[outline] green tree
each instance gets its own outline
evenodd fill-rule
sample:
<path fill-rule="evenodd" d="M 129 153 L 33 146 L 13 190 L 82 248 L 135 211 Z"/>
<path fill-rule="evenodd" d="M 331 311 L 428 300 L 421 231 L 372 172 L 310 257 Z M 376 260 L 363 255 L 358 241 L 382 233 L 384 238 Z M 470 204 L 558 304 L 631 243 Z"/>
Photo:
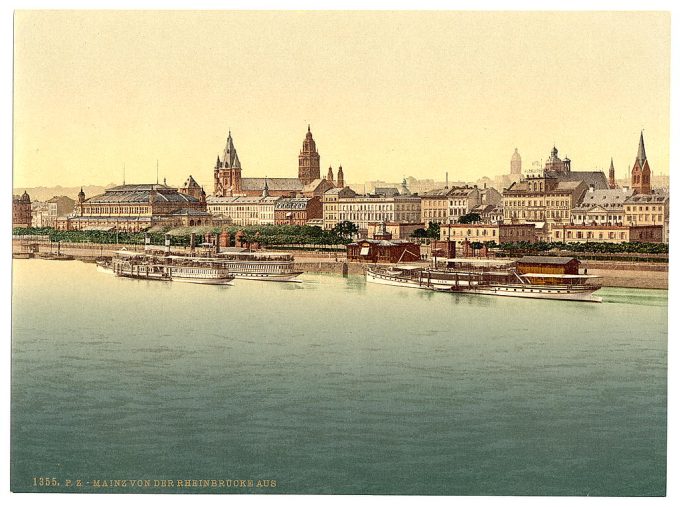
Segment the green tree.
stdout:
<path fill-rule="evenodd" d="M 465 215 L 463 215 L 458 219 L 458 223 L 465 224 L 475 223 L 481 221 L 481 216 L 477 213 L 469 213 Z"/>
<path fill-rule="evenodd" d="M 433 222 L 429 222 L 428 227 L 426 233 L 426 237 L 428 237 L 434 239 L 439 239 L 440 237 L 440 225 L 437 223 Z"/>
<path fill-rule="evenodd" d="M 358 226 L 350 221 L 344 221 L 336 224 L 333 229 L 334 233 L 341 237 L 350 239 L 358 233 Z"/>

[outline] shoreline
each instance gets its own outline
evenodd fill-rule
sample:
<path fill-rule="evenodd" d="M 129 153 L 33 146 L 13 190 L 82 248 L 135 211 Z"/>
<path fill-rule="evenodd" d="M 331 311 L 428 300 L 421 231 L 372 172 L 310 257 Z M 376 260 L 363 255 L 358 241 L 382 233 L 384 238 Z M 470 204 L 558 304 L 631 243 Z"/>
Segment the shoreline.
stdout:
<path fill-rule="evenodd" d="M 608 262 L 589 260 L 584 260 L 582 266 L 587 269 L 589 274 L 601 276 L 602 287 L 612 287 L 668 290 L 668 264 L 650 264 L 615 261 Z M 367 264 L 363 263 L 347 262 L 344 255 L 327 254 L 319 254 L 312 252 L 286 252 L 295 256 L 295 267 L 305 272 L 318 273 L 362 275 Z M 124 247 L 129 249 L 143 251 L 142 245 L 114 245 L 85 244 L 76 246 L 70 245 L 61 246 L 61 252 L 83 262 L 94 262 L 96 258 L 103 256 L 113 256 L 116 251 Z M 21 246 L 19 241 L 13 239 L 12 246 L 13 253 L 19 253 Z M 188 248 L 173 248 L 173 252 L 182 253 L 187 252 Z M 266 250 L 265 253 L 277 253 L 277 250 Z"/>

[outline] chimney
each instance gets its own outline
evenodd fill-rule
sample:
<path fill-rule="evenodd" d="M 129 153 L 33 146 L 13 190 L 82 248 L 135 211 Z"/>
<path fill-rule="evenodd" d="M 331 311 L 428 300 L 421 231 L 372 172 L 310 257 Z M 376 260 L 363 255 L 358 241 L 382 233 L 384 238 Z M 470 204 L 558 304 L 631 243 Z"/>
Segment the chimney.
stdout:
<path fill-rule="evenodd" d="M 449 187 L 448 174 L 448 170 L 446 173 L 446 181 L 445 188 L 448 189 Z"/>

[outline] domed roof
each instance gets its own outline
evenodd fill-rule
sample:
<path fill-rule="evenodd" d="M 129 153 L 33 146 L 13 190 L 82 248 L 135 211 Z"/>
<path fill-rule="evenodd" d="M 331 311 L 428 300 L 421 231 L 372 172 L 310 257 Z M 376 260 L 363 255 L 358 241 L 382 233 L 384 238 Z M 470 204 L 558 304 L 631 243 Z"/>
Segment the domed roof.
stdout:
<path fill-rule="evenodd" d="M 24 191 L 24 192 L 21 197 L 21 201 L 24 202 L 30 202 L 30 197 L 27 192 L 28 191 Z"/>
<path fill-rule="evenodd" d="M 511 158 L 511 161 L 521 161 L 521 157 L 519 153 L 517 148 L 515 148 L 515 150 Z"/>

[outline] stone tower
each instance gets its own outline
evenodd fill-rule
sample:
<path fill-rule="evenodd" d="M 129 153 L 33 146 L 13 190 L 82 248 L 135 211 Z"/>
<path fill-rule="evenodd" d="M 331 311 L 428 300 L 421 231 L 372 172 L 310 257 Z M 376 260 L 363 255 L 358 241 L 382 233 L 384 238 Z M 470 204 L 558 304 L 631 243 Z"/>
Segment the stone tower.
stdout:
<path fill-rule="evenodd" d="M 615 170 L 613 163 L 613 158 L 611 158 L 611 160 L 609 170 L 609 177 L 608 184 L 610 189 L 616 189 Z"/>
<path fill-rule="evenodd" d="M 336 187 L 339 188 L 344 188 L 345 185 L 344 180 L 344 175 L 343 170 L 341 164 L 338 169 L 337 176 L 337 182 Z"/>
<path fill-rule="evenodd" d="M 334 183 L 334 177 L 332 167 L 333 166 L 329 166 L 326 179 L 328 181 L 331 183 Z"/>
<path fill-rule="evenodd" d="M 299 165 L 298 178 L 304 186 L 316 179 L 320 179 L 320 156 L 317 150 L 316 145 L 311 132 L 309 124 L 308 127 L 308 131 L 304 140 L 302 149 L 299 155 Z"/>
<path fill-rule="evenodd" d="M 631 172 L 631 186 L 634 194 L 651 194 L 651 170 L 646 155 L 643 136 L 643 133 L 641 132 L 639 143 L 637 156 Z"/>
<path fill-rule="evenodd" d="M 236 152 L 230 130 L 229 132 L 222 159 L 218 155 L 216 165 L 214 169 L 214 195 L 222 197 L 236 195 L 241 192 L 241 165 Z"/>
<path fill-rule="evenodd" d="M 522 160 L 517 148 L 515 150 L 511 158 L 510 167 L 510 175 L 521 175 Z"/>

